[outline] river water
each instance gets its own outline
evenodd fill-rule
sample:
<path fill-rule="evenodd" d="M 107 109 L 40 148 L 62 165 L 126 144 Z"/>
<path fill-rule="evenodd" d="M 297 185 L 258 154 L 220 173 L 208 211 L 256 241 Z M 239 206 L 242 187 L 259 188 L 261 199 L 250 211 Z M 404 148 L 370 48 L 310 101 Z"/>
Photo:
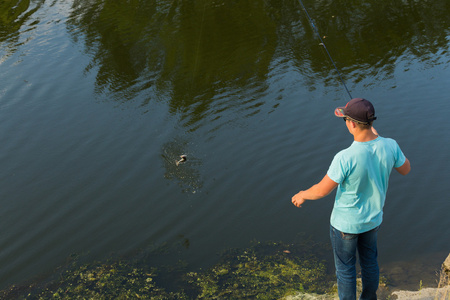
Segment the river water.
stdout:
<path fill-rule="evenodd" d="M 75 255 L 90 261 L 162 248 L 166 249 L 160 260 L 187 262 L 191 268 L 205 268 L 217 262 L 219 252 L 231 247 L 247 247 L 252 240 L 293 242 L 304 234 L 321 243 L 328 243 L 329 220 L 334 194 L 296 209 L 290 201 L 292 195 L 322 179 L 335 153 L 353 142 L 342 121 L 333 116 L 334 107 L 344 105 L 350 98 L 299 2 L 291 0 L 240 1 L 208 0 L 189 1 L 61 0 L 13 0 L 0 2 L 0 289 L 55 272 Z M 379 237 L 380 265 L 395 285 L 419 287 L 419 279 L 433 284 L 435 272 L 450 250 L 449 186 L 450 113 L 450 2 L 446 0 L 424 1 L 303 1 L 353 97 L 365 97 L 374 103 L 378 117 L 375 126 L 381 136 L 396 138 L 412 165 L 412 172 L 405 178 L 393 172 Z M 187 155 L 187 162 L 175 165 L 181 154 Z"/>

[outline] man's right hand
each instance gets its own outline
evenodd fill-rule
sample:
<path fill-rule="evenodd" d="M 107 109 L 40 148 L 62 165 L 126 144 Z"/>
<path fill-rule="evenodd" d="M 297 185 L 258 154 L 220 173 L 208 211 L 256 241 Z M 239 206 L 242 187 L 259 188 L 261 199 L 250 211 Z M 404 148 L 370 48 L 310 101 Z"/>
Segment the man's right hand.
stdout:
<path fill-rule="evenodd" d="M 303 191 L 300 191 L 300 192 L 293 196 L 292 199 L 292 203 L 297 207 L 301 207 L 301 205 L 307 200 L 302 197 L 302 195 Z"/>

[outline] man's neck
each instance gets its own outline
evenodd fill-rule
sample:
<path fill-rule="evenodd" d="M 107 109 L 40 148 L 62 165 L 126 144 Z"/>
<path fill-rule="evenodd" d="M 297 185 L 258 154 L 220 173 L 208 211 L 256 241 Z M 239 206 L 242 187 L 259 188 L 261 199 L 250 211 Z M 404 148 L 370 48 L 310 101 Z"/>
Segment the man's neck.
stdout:
<path fill-rule="evenodd" d="M 354 138 L 354 141 L 359 142 L 366 142 L 374 140 L 378 137 L 371 129 L 366 129 L 368 130 L 355 130 L 353 134 Z"/>

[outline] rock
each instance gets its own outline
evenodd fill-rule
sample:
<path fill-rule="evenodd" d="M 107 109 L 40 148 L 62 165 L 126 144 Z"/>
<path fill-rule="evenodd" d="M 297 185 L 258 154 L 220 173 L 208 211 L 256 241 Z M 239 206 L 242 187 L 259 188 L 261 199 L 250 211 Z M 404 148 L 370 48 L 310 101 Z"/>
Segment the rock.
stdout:
<path fill-rule="evenodd" d="M 417 291 L 397 291 L 391 294 L 397 297 L 397 300 L 433 300 L 437 299 L 441 300 L 445 300 L 449 299 L 450 295 L 449 274 L 450 276 L 450 253 L 442 265 L 442 270 L 437 288 L 424 288 Z"/>
<path fill-rule="evenodd" d="M 392 295 L 396 296 L 398 300 L 424 300 L 445 299 L 449 299 L 444 297 L 450 292 L 450 286 L 446 286 L 448 287 L 438 288 L 425 288 L 418 291 L 397 291 L 392 293 Z"/>
<path fill-rule="evenodd" d="M 285 297 L 283 300 L 339 300 L 338 296 L 336 295 L 321 295 L 315 294 L 301 293 L 296 294 L 298 295 L 293 295 Z"/>
<path fill-rule="evenodd" d="M 450 275 L 450 253 L 444 262 L 442 266 L 444 272 L 445 272 Z"/>

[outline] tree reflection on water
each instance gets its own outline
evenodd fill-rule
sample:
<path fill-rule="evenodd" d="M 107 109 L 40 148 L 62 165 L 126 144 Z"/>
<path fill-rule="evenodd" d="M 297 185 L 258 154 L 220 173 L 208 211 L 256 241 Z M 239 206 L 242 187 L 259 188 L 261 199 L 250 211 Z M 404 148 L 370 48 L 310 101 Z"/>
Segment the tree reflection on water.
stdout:
<path fill-rule="evenodd" d="M 274 61 L 280 58 L 282 62 L 291 61 L 299 73 L 309 79 L 309 84 L 339 85 L 335 72 L 324 54 L 304 12 L 296 1 L 211 1 L 207 0 L 189 1 L 179 1 L 75 0 L 68 26 L 74 39 L 84 43 L 86 52 L 93 57 L 90 65 L 86 67 L 87 71 L 97 70 L 96 80 L 97 92 L 121 101 L 133 100 L 138 96 L 144 106 L 154 101 L 168 101 L 171 112 L 182 112 L 188 126 L 200 120 L 212 110 L 218 113 L 231 109 L 250 107 L 256 112 L 263 103 L 257 103 L 257 96 L 267 93 L 269 72 L 276 67 Z M 412 56 L 433 63 L 432 55 L 448 49 L 448 42 L 450 3 L 444 0 L 430 2 L 418 1 L 357 1 L 329 1 L 305 1 L 308 10 L 345 78 L 358 82 L 366 78 L 377 80 L 392 76 L 397 60 L 404 55 Z M 252 96 L 245 95 L 248 89 L 252 90 Z"/>
<path fill-rule="evenodd" d="M 21 27 L 25 25 L 28 21 L 32 21 L 29 28 L 26 30 L 31 30 L 38 22 L 38 20 L 33 20 L 32 19 L 33 14 L 40 9 L 45 0 L 34 1 L 24 0 L 18 0 L 14 1 L 0 1 L 0 51 L 5 52 L 0 59 L 0 63 L 7 57 L 16 51 L 21 43 L 20 41 Z"/>

